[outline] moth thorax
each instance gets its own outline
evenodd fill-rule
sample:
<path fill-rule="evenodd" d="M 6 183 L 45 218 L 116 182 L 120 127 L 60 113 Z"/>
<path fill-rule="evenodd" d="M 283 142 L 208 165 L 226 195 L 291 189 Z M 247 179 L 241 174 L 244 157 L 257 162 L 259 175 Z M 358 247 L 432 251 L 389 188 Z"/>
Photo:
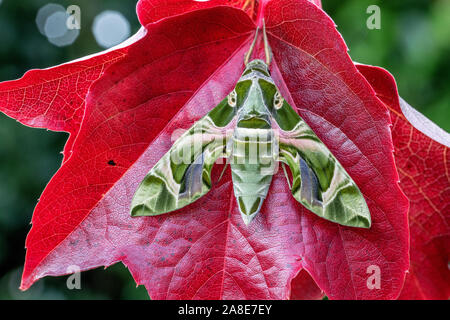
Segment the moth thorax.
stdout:
<path fill-rule="evenodd" d="M 233 135 L 232 164 L 239 165 L 245 165 L 247 169 L 253 170 L 253 169 L 261 171 L 264 174 L 270 174 L 273 170 L 274 165 L 277 153 L 277 145 L 274 133 L 272 129 L 258 129 L 236 128 Z M 248 167 L 253 166 L 254 168 Z"/>

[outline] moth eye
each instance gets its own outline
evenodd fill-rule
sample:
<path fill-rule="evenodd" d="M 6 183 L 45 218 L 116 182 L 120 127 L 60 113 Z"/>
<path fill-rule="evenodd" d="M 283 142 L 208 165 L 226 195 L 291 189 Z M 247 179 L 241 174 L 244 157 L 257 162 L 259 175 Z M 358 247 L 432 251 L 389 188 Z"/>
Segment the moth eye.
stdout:
<path fill-rule="evenodd" d="M 235 91 L 232 91 L 228 96 L 228 103 L 231 107 L 235 107 L 237 102 L 237 95 Z"/>
<path fill-rule="evenodd" d="M 276 92 L 274 96 L 274 106 L 276 110 L 280 109 L 283 105 L 284 100 L 279 92 Z"/>

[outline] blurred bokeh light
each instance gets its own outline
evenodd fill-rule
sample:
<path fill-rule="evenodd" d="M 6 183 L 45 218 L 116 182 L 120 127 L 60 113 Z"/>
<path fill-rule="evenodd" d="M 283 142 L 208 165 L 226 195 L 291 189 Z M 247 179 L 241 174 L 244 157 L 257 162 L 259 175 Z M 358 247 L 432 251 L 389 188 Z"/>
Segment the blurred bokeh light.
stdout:
<path fill-rule="evenodd" d="M 69 29 L 67 26 L 67 22 L 70 16 L 62 5 L 50 3 L 42 7 L 38 12 L 36 18 L 36 24 L 41 34 L 47 37 L 48 41 L 58 47 L 68 46 L 74 43 L 80 32 L 78 29 Z"/>
<path fill-rule="evenodd" d="M 130 35 L 130 25 L 127 19 L 119 12 L 107 10 L 101 13 L 95 18 L 92 29 L 97 42 L 101 47 L 105 48 L 109 48 L 114 46 L 122 42 L 127 39 Z"/>

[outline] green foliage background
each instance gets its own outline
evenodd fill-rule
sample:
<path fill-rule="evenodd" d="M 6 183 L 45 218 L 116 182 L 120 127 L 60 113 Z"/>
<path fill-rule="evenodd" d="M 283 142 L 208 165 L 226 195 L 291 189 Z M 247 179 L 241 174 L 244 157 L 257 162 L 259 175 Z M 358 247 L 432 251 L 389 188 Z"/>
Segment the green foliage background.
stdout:
<path fill-rule="evenodd" d="M 389 70 L 396 78 L 401 96 L 412 105 L 446 130 L 450 130 L 450 28 L 450 1 L 446 0 L 338 0 L 323 0 L 324 8 L 336 23 L 348 46 L 353 60 L 361 63 L 381 66 Z M 120 263 L 105 270 L 101 268 L 81 273 L 82 290 L 69 290 L 66 286 L 67 277 L 46 278 L 38 282 L 28 292 L 20 292 L 18 288 L 25 253 L 24 244 L 33 210 L 40 195 L 49 180 L 59 167 L 62 159 L 61 154 L 67 135 L 24 127 L 0 113 L 0 299 L 148 299 L 144 287 L 137 288 L 130 274 Z M 61 48 L 52 45 L 38 31 L 35 22 L 37 10 L 49 2 L 42 0 L 2 0 L 0 4 L 0 81 L 20 78 L 28 69 L 48 67 L 103 50 L 96 44 L 91 28 L 94 17 L 104 10 L 116 10 L 125 15 L 131 24 L 133 34 L 140 27 L 135 14 L 136 0 L 104 0 L 100 1 L 84 0 L 53 0 L 65 7 L 74 4 L 80 6 L 82 13 L 82 27 L 80 35 L 73 45 Z M 381 9 L 381 30 L 370 30 L 366 28 L 367 6 L 377 4 Z"/>

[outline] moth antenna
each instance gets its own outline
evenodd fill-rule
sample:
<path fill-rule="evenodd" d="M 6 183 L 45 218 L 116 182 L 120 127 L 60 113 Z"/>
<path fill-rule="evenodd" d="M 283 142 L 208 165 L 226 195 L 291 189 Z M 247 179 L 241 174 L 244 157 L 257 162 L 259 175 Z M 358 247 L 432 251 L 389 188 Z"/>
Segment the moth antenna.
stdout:
<path fill-rule="evenodd" d="M 266 60 L 266 65 L 269 66 L 271 62 L 272 58 L 272 55 L 270 47 L 268 41 L 265 24 L 265 20 L 263 18 L 263 29 L 264 45 Z"/>
<path fill-rule="evenodd" d="M 250 48 L 246 55 L 245 56 L 244 63 L 247 67 L 247 65 L 253 52 L 254 48 L 256 44 L 258 34 L 259 30 L 259 27 L 257 27 L 255 34 L 255 36 Z"/>
<path fill-rule="evenodd" d="M 217 182 L 220 182 L 225 172 L 225 171 L 227 168 L 229 164 L 228 159 L 221 173 Z"/>

